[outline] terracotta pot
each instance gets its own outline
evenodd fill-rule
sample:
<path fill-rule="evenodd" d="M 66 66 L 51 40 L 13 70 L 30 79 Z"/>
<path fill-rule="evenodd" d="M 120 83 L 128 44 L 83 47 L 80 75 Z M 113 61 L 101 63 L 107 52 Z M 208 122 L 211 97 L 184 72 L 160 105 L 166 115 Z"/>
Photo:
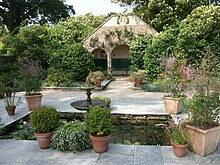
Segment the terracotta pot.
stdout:
<path fill-rule="evenodd" d="M 16 107 L 17 106 L 8 106 L 10 107 L 5 107 L 6 110 L 9 116 L 10 116 L 14 115 Z"/>
<path fill-rule="evenodd" d="M 214 152 L 215 152 L 216 148 L 217 148 L 220 137 L 220 125 L 218 126 L 207 130 L 203 130 L 192 126 L 187 126 L 187 130 L 190 138 L 189 139 L 189 144 L 188 148 L 191 152 L 192 151 L 201 156 L 205 156 L 210 154 Z"/>
<path fill-rule="evenodd" d="M 163 99 L 165 107 L 167 113 L 172 114 L 177 114 L 181 112 L 183 108 L 181 100 L 181 98 L 164 97 L 163 97 Z"/>
<path fill-rule="evenodd" d="M 99 81 L 95 83 L 96 88 L 97 87 L 101 87 L 101 81 Z"/>
<path fill-rule="evenodd" d="M 103 153 L 107 151 L 108 149 L 109 142 L 111 135 L 107 136 L 105 136 L 99 137 L 90 135 L 90 138 L 93 146 L 93 150 L 97 153 Z"/>
<path fill-rule="evenodd" d="M 42 149 L 46 149 L 50 147 L 51 138 L 52 136 L 52 132 L 46 133 L 36 133 L 35 131 L 34 135 L 36 138 L 38 142 L 39 147 Z"/>
<path fill-rule="evenodd" d="M 134 83 L 134 79 L 130 78 L 130 80 L 129 81 L 133 83 Z"/>
<path fill-rule="evenodd" d="M 30 111 L 33 111 L 37 108 L 41 106 L 42 96 L 44 95 L 41 94 L 37 94 L 39 95 L 35 95 L 25 96 L 25 97 L 28 107 Z"/>
<path fill-rule="evenodd" d="M 184 157 L 186 153 L 187 148 L 189 143 L 183 144 L 175 144 L 171 141 L 172 146 L 174 155 L 178 157 Z"/>
<path fill-rule="evenodd" d="M 140 87 L 142 83 L 142 80 L 135 80 L 135 85 L 136 87 Z"/>

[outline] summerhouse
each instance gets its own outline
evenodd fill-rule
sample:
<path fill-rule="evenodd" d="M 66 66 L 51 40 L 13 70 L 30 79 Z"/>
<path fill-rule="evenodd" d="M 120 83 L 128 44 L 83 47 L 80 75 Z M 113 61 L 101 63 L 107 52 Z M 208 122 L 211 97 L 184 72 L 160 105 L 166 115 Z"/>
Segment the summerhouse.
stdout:
<path fill-rule="evenodd" d="M 129 74 L 130 57 L 129 50 L 131 44 L 136 34 L 137 35 L 143 33 L 155 36 L 158 35 L 158 32 L 145 22 L 135 15 L 120 15 L 116 16 L 111 16 L 104 22 L 94 31 L 87 37 L 83 40 L 83 44 L 86 49 L 93 54 L 96 65 L 102 67 L 103 69 L 108 71 L 108 74 L 119 75 L 125 75 Z"/>

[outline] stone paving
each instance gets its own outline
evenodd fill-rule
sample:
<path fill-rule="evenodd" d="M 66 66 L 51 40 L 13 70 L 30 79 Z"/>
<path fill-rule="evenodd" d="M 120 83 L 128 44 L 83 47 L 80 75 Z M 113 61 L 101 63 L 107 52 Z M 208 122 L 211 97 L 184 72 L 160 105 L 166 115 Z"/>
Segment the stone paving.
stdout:
<path fill-rule="evenodd" d="M 91 148 L 78 153 L 64 152 L 59 151 L 51 149 L 40 149 L 36 141 L 20 140 L 0 140 L 0 164 L 3 165 L 209 165 L 220 165 L 220 143 L 216 151 L 216 152 L 212 154 L 205 157 L 202 157 L 188 151 L 185 157 L 181 158 L 175 157 L 173 154 L 171 146 L 156 146 L 134 145 L 128 145 L 110 144 L 109 149 L 106 153 L 100 154 L 95 153 Z"/>
<path fill-rule="evenodd" d="M 92 149 L 88 149 L 82 152 L 77 153 L 63 152 L 51 149 L 41 150 L 38 146 L 36 141 L 20 140 L 0 140 L 0 165 L 45 165 L 89 165 L 163 165 L 184 165 L 193 164 L 205 165 L 207 164 L 220 165 L 220 143 L 216 151 L 216 152 L 211 155 L 205 157 L 201 157 L 191 152 L 187 151 L 187 155 L 183 158 L 178 158 L 173 155 L 171 146 L 155 146 L 133 145 L 127 145 L 111 144 L 108 152 L 101 154 L 94 153 Z M 164 93 L 152 93 L 134 89 L 132 87 L 132 83 L 128 82 L 128 78 L 121 78 L 110 83 L 107 89 L 103 91 L 93 91 L 92 97 L 100 95 L 110 97 L 112 101 L 111 111 L 115 114 L 136 114 L 138 115 L 147 114 L 168 115 L 165 111 L 161 97 Z M 43 105 L 50 105 L 56 107 L 61 112 L 81 112 L 71 107 L 70 104 L 73 101 L 86 98 L 85 91 L 78 90 L 76 91 L 61 91 L 49 90 L 47 91 L 43 91 Z M 21 117 L 31 113 L 27 110 L 27 106 L 25 102 L 17 107 L 16 114 L 11 117 L 7 116 L 6 112 L 4 109 L 4 105 L 2 100 L 0 100 L 0 117 L 2 117 L 2 123 L 6 124 L 14 121 Z M 24 92 L 20 92 L 16 95 L 23 97 Z M 181 115 L 184 119 L 187 116 L 181 114 Z M 175 114 L 173 117 L 178 118 Z"/>
<path fill-rule="evenodd" d="M 168 115 L 165 110 L 162 98 L 163 93 L 156 93 L 146 92 L 139 90 L 133 88 L 133 83 L 129 82 L 127 77 L 123 78 L 123 77 L 116 81 L 112 81 L 106 89 L 102 91 L 94 90 L 92 92 L 92 97 L 99 96 L 99 95 L 103 96 L 107 96 L 112 100 L 111 107 L 111 112 L 114 114 L 123 114 L 144 115 L 149 114 L 164 115 Z M 54 106 L 59 112 L 84 113 L 70 106 L 70 103 L 77 100 L 81 100 L 86 99 L 86 95 L 84 90 L 45 90 L 41 92 L 43 93 L 43 98 L 42 103 L 43 105 Z M 3 100 L 0 100 L 0 116 L 4 125 L 0 125 L 0 127 L 10 124 L 15 121 L 31 113 L 28 111 L 26 102 L 24 96 L 24 92 L 18 92 L 16 97 L 22 97 L 23 103 L 16 108 L 15 116 L 8 116 L 6 111 L 4 107 Z"/>

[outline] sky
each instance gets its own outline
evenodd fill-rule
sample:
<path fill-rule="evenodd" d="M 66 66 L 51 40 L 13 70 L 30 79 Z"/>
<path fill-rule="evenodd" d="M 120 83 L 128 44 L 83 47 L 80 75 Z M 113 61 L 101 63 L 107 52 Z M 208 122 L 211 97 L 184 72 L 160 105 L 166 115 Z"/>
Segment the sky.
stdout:
<path fill-rule="evenodd" d="M 119 6 L 118 4 L 115 4 L 110 1 L 112 0 L 68 0 L 65 2 L 69 5 L 73 5 L 73 7 L 76 13 L 76 15 L 83 15 L 87 13 L 91 13 L 95 15 L 107 14 L 108 13 L 113 12 L 120 13 L 124 11 L 124 8 Z"/>

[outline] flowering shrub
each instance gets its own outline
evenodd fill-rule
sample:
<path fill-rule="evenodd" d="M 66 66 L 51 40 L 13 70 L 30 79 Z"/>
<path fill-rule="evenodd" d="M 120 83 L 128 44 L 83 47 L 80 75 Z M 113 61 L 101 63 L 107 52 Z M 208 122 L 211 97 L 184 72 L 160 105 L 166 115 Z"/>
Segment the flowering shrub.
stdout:
<path fill-rule="evenodd" d="M 193 91 L 193 95 L 184 100 L 184 107 L 188 109 L 191 113 L 189 124 L 196 127 L 203 129 L 208 129 L 218 125 L 219 124 L 219 120 L 218 116 L 220 113 L 220 71 L 216 70 L 215 66 L 219 63 L 219 59 L 211 57 L 210 54 L 211 52 L 208 51 L 202 61 L 199 67 L 195 70 L 194 71 L 193 75 L 192 84 L 190 91 Z"/>
<path fill-rule="evenodd" d="M 21 88 L 26 91 L 26 95 L 30 95 L 39 92 L 42 84 L 43 74 L 44 73 L 42 68 L 37 61 L 32 60 L 34 59 L 30 59 L 26 61 L 21 63 L 20 72 L 21 80 L 19 81 L 20 83 Z"/>
<path fill-rule="evenodd" d="M 191 79 L 191 67 L 189 64 L 187 67 L 187 60 L 181 60 L 176 57 L 173 56 L 169 58 L 163 58 L 161 59 L 162 63 L 162 65 L 164 68 L 164 74 L 166 79 L 166 83 L 168 87 L 168 89 L 170 93 L 165 96 L 172 97 L 180 97 L 184 96 L 184 92 L 186 83 L 187 82 Z"/>
<path fill-rule="evenodd" d="M 84 123 L 76 121 L 71 121 L 73 122 L 69 122 L 62 125 L 56 130 L 52 138 L 52 146 L 53 148 L 58 149 L 62 151 L 73 151 L 74 153 L 77 152 L 81 151 L 89 147 L 91 147 L 91 143 L 89 137 L 89 133 L 85 128 Z"/>
<path fill-rule="evenodd" d="M 184 122 L 178 121 L 178 122 L 176 125 L 175 123 L 170 121 L 170 122 L 167 123 L 169 124 L 164 124 L 163 127 L 165 131 L 170 138 L 173 143 L 176 144 L 186 144 L 188 141 L 188 137 L 186 129 L 185 124 Z"/>

